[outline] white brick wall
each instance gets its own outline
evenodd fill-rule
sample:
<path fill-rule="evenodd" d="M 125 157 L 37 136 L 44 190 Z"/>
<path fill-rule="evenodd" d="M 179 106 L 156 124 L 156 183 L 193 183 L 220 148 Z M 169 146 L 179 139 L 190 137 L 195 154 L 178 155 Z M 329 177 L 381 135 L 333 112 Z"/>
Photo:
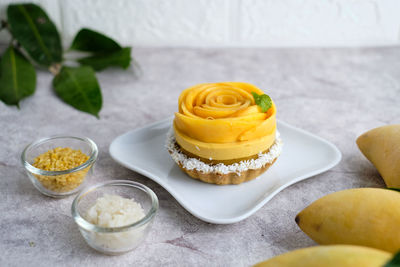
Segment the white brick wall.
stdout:
<path fill-rule="evenodd" d="M 125 45 L 146 46 L 305 46 L 359 46 L 392 45 L 400 44 L 400 0 L 394 0 L 112 0 L 31 0 L 42 5 L 56 24 L 63 35 L 64 45 L 68 46 L 75 33 L 82 27 L 89 27 L 107 33 Z M 5 9 L 8 3 L 21 1 L 11 0 L 0 0 L 0 17 L 5 19 Z M 9 38 L 3 31 L 0 35 L 0 42 L 7 42 Z"/>

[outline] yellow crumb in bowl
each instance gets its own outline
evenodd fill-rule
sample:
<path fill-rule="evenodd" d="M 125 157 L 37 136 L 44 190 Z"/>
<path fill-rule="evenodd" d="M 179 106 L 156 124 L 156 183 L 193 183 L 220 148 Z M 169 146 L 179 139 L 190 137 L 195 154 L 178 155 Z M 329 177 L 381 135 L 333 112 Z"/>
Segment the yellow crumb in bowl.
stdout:
<path fill-rule="evenodd" d="M 64 148 L 58 147 L 45 152 L 34 159 L 33 166 L 39 169 L 47 171 L 62 171 L 71 169 L 77 167 L 86 162 L 90 157 L 78 150 L 74 150 L 68 147 Z M 81 184 L 90 168 L 90 165 L 84 169 L 79 171 L 68 174 L 54 176 L 36 175 L 35 176 L 44 187 L 52 191 L 59 192 L 65 192 L 73 190 Z"/>

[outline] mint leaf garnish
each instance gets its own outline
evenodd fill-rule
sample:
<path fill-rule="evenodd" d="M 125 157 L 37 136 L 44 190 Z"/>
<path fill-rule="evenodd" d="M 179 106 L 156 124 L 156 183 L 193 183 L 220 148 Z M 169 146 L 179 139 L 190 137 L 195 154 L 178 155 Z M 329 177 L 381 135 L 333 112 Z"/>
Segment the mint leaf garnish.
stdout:
<path fill-rule="evenodd" d="M 272 105 L 272 101 L 270 97 L 269 96 L 265 94 L 260 95 L 256 94 L 258 93 L 252 92 L 252 94 L 254 98 L 256 104 L 261 107 L 262 112 L 266 112 L 270 109 Z"/>

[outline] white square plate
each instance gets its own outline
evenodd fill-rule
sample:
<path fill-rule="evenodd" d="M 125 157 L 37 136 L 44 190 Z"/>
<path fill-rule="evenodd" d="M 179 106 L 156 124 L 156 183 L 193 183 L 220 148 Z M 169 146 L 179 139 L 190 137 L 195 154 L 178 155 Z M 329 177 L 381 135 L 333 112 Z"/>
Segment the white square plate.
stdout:
<path fill-rule="evenodd" d="M 173 116 L 142 128 L 128 132 L 116 138 L 111 144 L 109 150 L 113 159 L 122 165 L 143 175 L 148 177 L 161 185 L 186 209 L 195 216 L 204 221 L 217 224 L 226 224 L 238 222 L 252 215 L 280 191 L 292 184 L 328 170 L 337 164 L 341 158 L 341 153 L 333 144 L 314 135 L 280 121 L 278 121 L 277 126 L 284 144 L 282 153 L 275 163 L 262 175 L 251 181 L 236 185 L 226 185 L 222 186 L 204 183 L 191 178 L 181 171 L 172 159 L 165 147 L 166 134 L 172 124 Z"/>

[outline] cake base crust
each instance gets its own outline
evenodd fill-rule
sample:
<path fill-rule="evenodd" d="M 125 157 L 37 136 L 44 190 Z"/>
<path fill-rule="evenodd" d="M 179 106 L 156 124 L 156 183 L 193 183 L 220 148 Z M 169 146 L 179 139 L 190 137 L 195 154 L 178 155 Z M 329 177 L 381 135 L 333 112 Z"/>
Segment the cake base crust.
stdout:
<path fill-rule="evenodd" d="M 230 161 L 231 164 L 218 163 L 216 164 L 211 160 L 205 160 L 185 152 L 176 141 L 172 127 L 167 134 L 166 143 L 166 147 L 172 158 L 182 171 L 192 178 L 198 180 L 208 183 L 220 185 L 239 184 L 256 178 L 266 171 L 274 163 L 281 153 L 283 143 L 279 136 L 279 132 L 277 132 L 276 138 L 274 144 L 266 151 L 245 159 L 238 159 Z"/>
<path fill-rule="evenodd" d="M 217 173 L 204 173 L 195 169 L 189 170 L 185 168 L 179 163 L 177 165 L 186 173 L 192 178 L 208 183 L 220 185 L 238 184 L 252 180 L 259 176 L 263 173 L 268 170 L 268 169 L 276 160 L 276 159 L 271 163 L 266 163 L 263 167 L 256 169 L 251 169 L 241 172 L 239 176 L 238 174 L 233 172 L 225 174 Z"/>

